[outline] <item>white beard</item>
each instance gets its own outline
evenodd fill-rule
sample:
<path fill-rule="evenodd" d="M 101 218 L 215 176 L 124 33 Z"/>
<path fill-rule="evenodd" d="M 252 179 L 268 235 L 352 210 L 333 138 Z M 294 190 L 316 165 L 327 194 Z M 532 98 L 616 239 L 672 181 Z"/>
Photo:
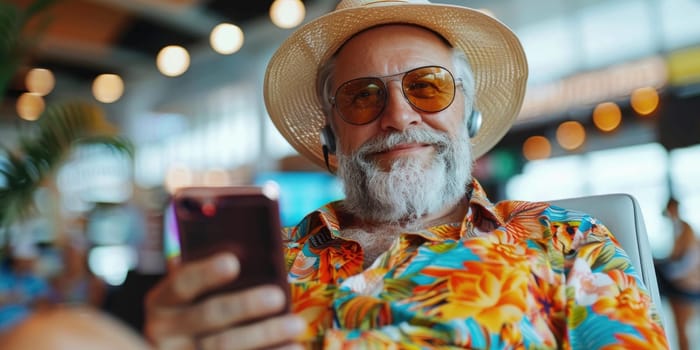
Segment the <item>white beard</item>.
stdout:
<path fill-rule="evenodd" d="M 418 225 L 422 217 L 454 204 L 462 198 L 471 179 L 472 162 L 470 141 L 466 132 L 461 132 L 455 140 L 450 139 L 448 134 L 427 129 L 411 128 L 405 132 L 383 135 L 370 140 L 349 156 L 338 152 L 338 175 L 343 181 L 346 198 L 343 202 L 345 209 L 360 219 L 374 223 L 387 224 L 400 224 L 405 227 Z M 411 158 L 402 158 L 392 163 L 389 171 L 382 171 L 375 162 L 370 160 L 368 155 L 385 150 L 402 143 L 419 143 L 432 144 L 437 154 L 427 165 L 421 159 Z"/>

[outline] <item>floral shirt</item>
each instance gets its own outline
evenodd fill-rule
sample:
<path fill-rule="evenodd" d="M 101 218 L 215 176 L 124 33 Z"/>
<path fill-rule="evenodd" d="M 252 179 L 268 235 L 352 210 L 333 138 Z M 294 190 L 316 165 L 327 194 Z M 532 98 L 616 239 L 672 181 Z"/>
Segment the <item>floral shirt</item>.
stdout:
<path fill-rule="evenodd" d="M 286 243 L 285 255 L 288 266 L 294 312 L 303 316 L 310 324 L 306 337 L 310 348 L 343 349 L 667 349 L 668 345 L 658 314 L 646 289 L 626 254 L 606 227 L 589 215 L 538 202 L 507 201 L 491 204 L 478 182 L 474 181 L 467 214 L 461 222 L 436 226 L 422 231 L 401 233 L 388 250 L 368 268 L 363 268 L 363 251 L 359 243 L 340 237 L 339 217 L 343 214 L 339 202 L 330 203 L 305 217 L 297 227 L 285 229 Z"/>

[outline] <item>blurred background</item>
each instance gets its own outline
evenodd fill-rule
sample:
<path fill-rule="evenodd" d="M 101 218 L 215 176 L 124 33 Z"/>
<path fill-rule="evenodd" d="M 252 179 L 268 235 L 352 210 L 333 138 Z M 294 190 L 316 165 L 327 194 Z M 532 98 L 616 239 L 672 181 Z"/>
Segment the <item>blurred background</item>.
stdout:
<path fill-rule="evenodd" d="M 335 8 L 336 0 L 225 1 L 221 0 L 1 0 L 0 5 L 0 153 L 0 231 L 3 258 L 33 258 L 36 273 L 47 285 L 37 289 L 37 302 L 89 302 L 110 311 L 139 329 L 142 293 L 167 270 L 168 258 L 177 254 L 171 216 L 166 209 L 171 192 L 180 186 L 279 183 L 283 223 L 293 225 L 307 212 L 328 201 L 342 198 L 342 188 L 335 178 L 297 155 L 268 120 L 262 98 L 264 70 L 269 57 L 296 27 Z M 667 258 L 673 244 L 673 233 L 662 211 L 670 195 L 679 199 L 681 216 L 700 230 L 700 33 L 700 0 L 437 0 L 481 9 L 510 26 L 521 39 L 529 60 L 530 76 L 524 107 L 514 127 L 496 147 L 476 163 L 475 173 L 492 199 L 542 200 L 615 192 L 631 193 L 641 204 L 655 258 Z"/>

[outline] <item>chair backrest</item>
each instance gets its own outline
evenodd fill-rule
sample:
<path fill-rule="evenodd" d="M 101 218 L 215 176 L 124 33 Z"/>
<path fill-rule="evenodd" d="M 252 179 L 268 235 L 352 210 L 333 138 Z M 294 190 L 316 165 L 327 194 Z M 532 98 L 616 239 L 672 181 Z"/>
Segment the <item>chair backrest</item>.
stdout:
<path fill-rule="evenodd" d="M 662 305 L 653 262 L 653 258 L 642 213 L 638 203 L 634 197 L 628 194 L 616 193 L 563 199 L 548 201 L 553 205 L 568 209 L 576 210 L 587 213 L 599 219 L 614 235 L 628 255 L 649 291 L 659 313 L 663 314 Z"/>

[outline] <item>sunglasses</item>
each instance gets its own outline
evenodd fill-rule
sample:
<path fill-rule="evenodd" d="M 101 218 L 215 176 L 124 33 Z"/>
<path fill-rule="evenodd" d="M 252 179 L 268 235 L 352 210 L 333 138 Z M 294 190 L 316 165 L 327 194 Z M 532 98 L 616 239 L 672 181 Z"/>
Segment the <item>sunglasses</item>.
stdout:
<path fill-rule="evenodd" d="M 334 96 L 329 101 L 334 107 L 344 121 L 350 124 L 357 125 L 367 124 L 375 120 L 380 116 L 387 104 L 388 94 L 387 84 L 400 76 L 403 96 L 414 109 L 430 113 L 440 112 L 450 106 L 455 96 L 456 85 L 461 85 L 461 79 L 456 82 L 449 70 L 440 66 L 425 66 L 392 75 L 379 77 L 366 77 L 354 79 L 346 82 L 339 86 Z"/>

